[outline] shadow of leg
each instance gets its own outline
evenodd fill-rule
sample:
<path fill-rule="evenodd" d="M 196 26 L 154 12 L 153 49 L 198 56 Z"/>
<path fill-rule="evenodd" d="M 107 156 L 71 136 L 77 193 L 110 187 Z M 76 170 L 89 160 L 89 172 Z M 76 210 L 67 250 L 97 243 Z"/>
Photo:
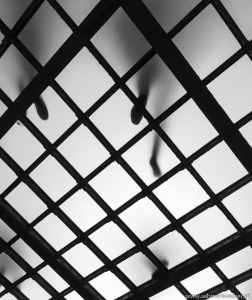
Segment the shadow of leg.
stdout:
<path fill-rule="evenodd" d="M 42 120 L 47 120 L 49 116 L 48 110 L 42 97 L 40 96 L 34 103 L 38 114 L 39 116 Z"/>
<path fill-rule="evenodd" d="M 157 161 L 158 154 L 160 149 L 160 137 L 156 134 L 154 139 L 154 143 L 152 153 L 150 160 L 150 164 L 152 168 L 154 176 L 158 177 L 161 176 L 161 171 Z"/>
<path fill-rule="evenodd" d="M 131 111 L 131 120 L 133 124 L 137 125 L 139 124 L 143 117 L 142 113 L 137 106 L 134 105 Z M 141 106 L 145 108 L 146 107 L 148 95 L 146 94 L 140 94 L 138 98 L 138 102 Z"/>

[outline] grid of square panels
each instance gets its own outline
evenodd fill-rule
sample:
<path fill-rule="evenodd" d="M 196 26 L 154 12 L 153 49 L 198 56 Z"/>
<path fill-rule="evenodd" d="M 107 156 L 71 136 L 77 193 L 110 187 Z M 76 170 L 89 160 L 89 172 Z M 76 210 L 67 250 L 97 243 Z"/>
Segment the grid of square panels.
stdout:
<path fill-rule="evenodd" d="M 84 104 L 75 92 L 80 86 L 68 86 L 67 74 L 74 74 L 74 59 L 43 93 L 44 98 L 48 94 L 59 112 L 66 110 L 68 124 L 59 118 L 57 122 L 57 132 L 52 133 L 29 114 L 21 118 L 22 126 L 16 124 L 5 134 L 0 151 L 1 164 L 5 170 L 1 192 L 1 220 L 4 234 L 1 239 L 1 297 L 8 299 L 9 292 L 19 299 L 33 299 L 38 292 L 42 299 L 79 299 L 74 290 L 85 299 L 115 299 L 125 293 L 124 299 L 137 299 L 144 294 L 146 299 L 157 292 L 153 287 L 173 274 L 175 279 L 169 279 L 167 286 L 173 286 L 171 292 L 180 297 L 202 293 L 215 295 L 226 290 L 244 300 L 252 277 L 251 265 L 241 266 L 239 271 L 229 268 L 237 261 L 251 261 L 251 246 L 251 217 L 247 215 L 251 176 L 244 169 L 225 142 L 224 137 L 213 129 L 192 99 L 182 88 L 179 99 L 175 97 L 174 103 L 160 114 L 153 112 L 151 106 L 146 109 L 139 107 L 146 119 L 138 130 L 124 131 L 123 138 L 114 139 L 110 129 L 103 132 L 102 109 L 110 111 L 118 104 L 118 111 L 128 108 L 130 101 L 137 105 L 132 77 L 150 64 L 161 64 L 154 50 L 147 44 L 131 63 L 121 69 L 106 57 L 106 49 L 99 50 L 99 37 L 95 36 L 80 53 L 82 64 L 92 61 L 93 65 L 87 67 L 87 73 L 95 67 L 94 77 L 105 76 L 100 90 L 90 83 L 93 100 Z M 219 102 L 224 95 L 218 96 L 218 81 L 233 67 L 251 58 L 251 45 L 224 5 L 232 12 L 232 8 L 224 1 L 198 1 L 167 34 L 191 63 L 178 38 L 197 18 L 212 15 L 227 29 L 239 45 L 233 54 L 229 53 L 217 68 L 209 71 L 203 69 L 195 70 Z M 71 10 L 64 1 L 27 1 L 27 6 L 11 31 L 1 19 L 0 25 L 3 36 L 0 51 L 3 60 L 10 51 L 18 51 L 18 55 L 35 69 L 29 80 L 43 69 L 51 54 L 39 61 L 35 50 L 26 43 L 25 32 L 31 30 L 33 18 L 43 18 L 38 15 L 49 12 L 63 23 L 65 35 L 56 47 L 73 32 L 77 30 L 77 23 L 71 17 Z M 166 165 L 160 178 L 156 179 L 141 173 L 141 160 L 138 166 L 134 163 L 139 143 L 143 143 L 154 129 L 165 149 L 164 161 L 168 157 L 173 161 Z M 235 130 L 239 130 L 247 140 L 246 128 L 251 122 L 251 113 L 247 114 L 249 107 L 233 116 L 224 103 L 220 103 L 232 119 Z M 190 114 L 197 119 L 191 128 L 177 128 L 172 134 L 165 128 L 176 119 L 191 124 Z M 12 99 L 19 95 L 12 95 L 1 88 L 0 95 L 3 106 L 12 108 Z M 187 143 L 178 138 L 183 130 L 188 130 L 188 135 L 197 132 Z M 164 275 L 154 281 L 148 281 L 156 267 Z M 118 181 L 104 187 L 102 183 L 111 173 Z M 133 25 L 121 8 L 114 13 L 123 14 L 126 24 Z M 243 199 L 243 214 L 237 210 L 239 198 Z M 166 256 L 170 263 L 168 271 L 162 262 L 162 257 Z M 132 264 L 137 269 L 142 267 L 144 276 L 137 276 Z M 206 280 L 197 290 L 197 276 Z M 75 158 L 82 154 L 85 168 Z M 114 14 L 101 30 L 105 30 L 113 20 Z M 197 120 L 203 127 L 203 132 L 197 131 Z M 155 16 L 149 0 L 144 2 Z M 89 74 L 82 74 L 80 80 L 87 80 Z M 225 258 L 217 253 L 222 250 L 229 257 Z M 80 143 L 85 139 L 90 141 L 89 145 Z M 234 246 L 234 240 L 241 245 L 239 249 Z M 86 217 L 79 213 L 87 209 Z M 172 248 L 166 253 L 159 249 Z M 173 254 L 181 249 L 180 257 Z M 77 143 L 79 147 L 75 149 L 71 146 Z M 84 201 L 91 204 L 84 208 Z M 222 231 L 218 227 L 218 222 L 222 224 Z M 22 204 L 17 200 L 22 195 Z M 123 190 L 126 181 L 128 189 Z M 195 268 L 195 260 L 200 267 Z M 110 283 L 105 288 L 103 282 Z M 152 217 L 155 223 L 149 224 Z M 22 140 L 28 141 L 23 146 Z M 188 272 L 189 265 L 192 273 Z"/>

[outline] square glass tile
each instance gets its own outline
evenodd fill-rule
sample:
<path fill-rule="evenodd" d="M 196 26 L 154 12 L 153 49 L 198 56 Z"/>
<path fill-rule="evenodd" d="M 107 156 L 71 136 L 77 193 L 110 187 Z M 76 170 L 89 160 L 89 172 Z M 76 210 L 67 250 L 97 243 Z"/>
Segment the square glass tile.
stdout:
<path fill-rule="evenodd" d="M 45 65 L 48 61 L 53 55 L 60 47 L 70 35 L 71 31 L 68 27 L 48 2 L 43 2 L 40 7 L 19 35 L 19 38 L 29 50 L 42 65 Z"/>
<path fill-rule="evenodd" d="M 16 175 L 8 165 L 1 159 L 0 160 L 0 193 L 2 193 L 17 177 Z"/>
<path fill-rule="evenodd" d="M 155 133 L 151 132 L 145 136 L 138 142 L 126 152 L 123 155 L 123 157 L 146 184 L 150 184 L 158 178 L 154 175 L 154 171 L 150 164 L 150 160 L 153 156 L 157 147 L 157 164 L 160 169 L 161 175 L 167 172 L 177 165 L 180 161 L 171 150 L 159 136 Z"/>
<path fill-rule="evenodd" d="M 123 271 L 123 272 L 132 282 L 138 286 L 143 283 L 151 279 L 152 274 L 156 269 L 156 268 L 148 258 L 140 252 L 132 256 L 125 260 L 117 266 Z"/>
<path fill-rule="evenodd" d="M 112 273 L 110 272 L 106 272 L 92 280 L 90 283 L 103 297 L 107 300 L 111 300 L 116 298 L 120 296 L 129 291 L 127 287 Z"/>
<path fill-rule="evenodd" d="M 214 192 L 220 192 L 220 191 L 236 181 L 247 174 L 246 170 L 226 144 L 225 142 L 222 142 L 216 146 L 192 163 L 195 168 Z"/>
<path fill-rule="evenodd" d="M 178 218 L 182 216 L 207 200 L 209 197 L 203 189 L 194 178 L 187 170 L 183 170 L 185 171 L 181 171 L 169 179 L 164 183 L 154 190 L 154 194 L 156 194 L 160 200 L 175 217 Z"/>
<path fill-rule="evenodd" d="M 44 152 L 44 148 L 38 141 L 24 126 L 19 126 L 16 122 L 12 127 L 7 133 L 1 140 L 1 144 L 0 144 L 5 151 L 24 169 L 25 169 L 33 163 L 37 157 L 38 157 Z"/>
<path fill-rule="evenodd" d="M 81 125 L 78 129 L 73 132 L 58 148 L 58 149 L 63 155 L 84 178 L 92 171 L 97 167 L 108 157 L 108 153 L 101 143 L 96 138 L 89 130 L 89 129 Z"/>
<path fill-rule="evenodd" d="M 252 148 L 252 134 L 251 136 L 252 128 L 252 121 L 250 121 L 250 122 L 246 124 L 246 125 L 241 128 L 240 127 L 240 131 L 243 136 L 247 141 Z"/>
<path fill-rule="evenodd" d="M 247 247 L 243 249 L 228 257 L 217 263 L 217 265 L 229 279 L 252 268 L 252 249 L 249 247 Z"/>
<path fill-rule="evenodd" d="M 71 98 L 84 112 L 102 96 L 113 84 L 113 82 L 111 78 L 97 61 L 88 50 L 84 47 L 73 59 L 66 67 L 58 76 L 56 80 Z"/>
<path fill-rule="evenodd" d="M 58 251 L 72 241 L 75 237 L 73 233 L 58 217 L 51 213 L 39 223 L 34 227 L 47 241 L 53 247 Z"/>
<path fill-rule="evenodd" d="M 48 208 L 46 206 L 41 200 L 28 186 L 21 182 L 11 193 L 6 196 L 6 199 L 13 207 L 16 210 L 30 223 Z"/>
<path fill-rule="evenodd" d="M 108 140 L 117 150 L 132 138 L 142 129 L 148 124 L 144 118 L 140 125 L 136 126 L 131 123 L 130 117 L 130 113 L 132 106 L 131 102 L 121 90 L 119 90 L 104 103 L 91 117 L 92 121 Z"/>
<path fill-rule="evenodd" d="M 43 300 L 50 299 L 50 295 L 36 282 L 33 279 L 29 278 L 18 286 L 22 292 L 23 293 L 30 299 Z"/>
<path fill-rule="evenodd" d="M 75 246 L 65 253 L 62 255 L 83 277 L 85 277 L 103 265 L 99 258 L 86 246 L 81 243 Z"/>
<path fill-rule="evenodd" d="M 83 300 L 83 298 L 78 294 L 74 291 L 70 293 L 66 296 L 64 297 L 68 300 Z"/>
<path fill-rule="evenodd" d="M 148 246 L 149 249 L 161 260 L 167 260 L 168 264 L 167 268 L 170 269 L 186 260 L 191 257 L 197 254 L 196 252 L 189 243 L 185 240 L 183 236 L 176 231 L 173 231 Z"/>
<path fill-rule="evenodd" d="M 248 280 L 242 283 L 237 285 L 236 287 L 243 295 L 246 299 L 250 299 L 252 295 L 252 291 L 251 293 L 252 287 L 252 279 L 251 279 L 249 280 Z"/>
<path fill-rule="evenodd" d="M 12 259 L 8 255 L 3 252 L 0 255 L 0 261 L 1 271 L 4 276 L 11 282 L 13 283 L 14 282 L 26 274 L 24 270 Z"/>
<path fill-rule="evenodd" d="M 181 151 L 182 151 L 185 156 L 189 156 L 208 142 L 217 136 L 217 132 L 208 120 L 193 101 L 194 100 L 189 100 L 177 110 L 161 124 L 162 127 L 167 134 Z"/>
<path fill-rule="evenodd" d="M 27 114 L 28 117 L 45 136 L 50 142 L 54 142 L 58 138 L 77 120 L 74 114 L 52 88 L 49 87 L 43 92 L 41 96 L 45 103 L 47 107 L 49 116 L 47 120 L 45 121 L 40 118 L 37 113 L 34 105 L 31 106 L 28 111 Z"/>
<path fill-rule="evenodd" d="M 86 193 L 82 190 L 78 191 L 60 206 L 60 207 L 71 219 L 81 230 L 85 231 L 97 223 L 106 216 L 105 212 L 101 209 L 97 203 Z"/>
<path fill-rule="evenodd" d="M 37 253 L 32 250 L 22 239 L 18 239 L 11 247 L 27 262 L 30 266 L 34 268 L 44 261 L 37 255 Z"/>
<path fill-rule="evenodd" d="M 244 56 L 240 59 L 228 69 L 208 85 L 210 91 L 222 107 L 226 112 L 233 122 L 236 122 L 243 117 L 249 112 L 252 111 L 252 104 L 250 100 L 252 96 L 252 88 L 251 84 L 250 79 L 252 75 L 252 65 L 251 60 L 246 56 Z"/>
<path fill-rule="evenodd" d="M 9 293 L 8 293 L 1 297 L 2 300 L 14 300 L 18 299 Z"/>
<path fill-rule="evenodd" d="M 62 196 L 68 191 L 75 185 L 75 181 L 67 172 L 52 156 L 48 156 L 31 174 L 31 177 L 54 201 L 58 200 Z"/>
<path fill-rule="evenodd" d="M 224 199 L 223 202 L 224 204 L 240 224 L 244 227 L 252 223 L 252 217 L 251 213 L 252 205 L 251 201 L 252 189 L 252 183 L 250 182 L 243 187 L 238 190 Z"/>
<path fill-rule="evenodd" d="M 208 289 L 218 284 L 222 283 L 221 279 L 209 268 L 207 268 L 195 274 L 186 279 L 181 282 L 188 291 L 192 294 L 197 294 L 203 292 Z"/>
<path fill-rule="evenodd" d="M 97 48 L 109 63 L 116 72 L 121 76 L 129 70 L 151 47 L 124 11 L 120 7 L 115 13 L 95 35 L 92 39 L 92 41 Z"/>
<path fill-rule="evenodd" d="M 147 198 L 143 198 L 145 199 L 141 199 L 119 215 L 119 216 L 126 224 L 141 240 L 145 239 L 166 226 L 169 225 L 170 222 L 152 202 L 152 201 Z"/>
<path fill-rule="evenodd" d="M 48 266 L 46 266 L 38 272 L 48 283 L 52 284 L 55 289 L 60 292 L 65 289 L 69 286 L 52 268 Z"/>
<path fill-rule="evenodd" d="M 182 225 L 204 250 L 210 246 L 211 246 L 236 232 L 236 231 L 232 224 L 228 220 L 224 214 L 216 207 L 213 207 L 206 210 L 192 219 Z"/>
<path fill-rule="evenodd" d="M 122 205 L 140 191 L 139 187 L 120 165 L 116 163 L 111 163 L 108 167 L 98 174 L 95 178 L 90 181 L 90 184 L 106 202 L 110 206 L 115 209 Z"/>
<path fill-rule="evenodd" d="M 237 41 L 216 11 L 211 5 L 209 5 L 182 30 L 173 39 L 174 42 L 183 55 L 193 68 L 202 79 L 216 68 L 238 50 L 240 47 Z"/>
<path fill-rule="evenodd" d="M 0 102 L 0 117 L 4 114 L 7 109 L 7 107 L 1 100 Z"/>
<path fill-rule="evenodd" d="M 3 221 L 0 218 L 0 235 L 2 239 L 6 242 L 10 242 L 8 241 L 10 240 L 15 236 L 15 232 Z"/>
<path fill-rule="evenodd" d="M 134 243 L 127 236 L 117 225 L 112 222 L 109 222 L 90 235 L 90 239 L 111 259 L 113 259 L 125 252 L 134 246 Z"/>

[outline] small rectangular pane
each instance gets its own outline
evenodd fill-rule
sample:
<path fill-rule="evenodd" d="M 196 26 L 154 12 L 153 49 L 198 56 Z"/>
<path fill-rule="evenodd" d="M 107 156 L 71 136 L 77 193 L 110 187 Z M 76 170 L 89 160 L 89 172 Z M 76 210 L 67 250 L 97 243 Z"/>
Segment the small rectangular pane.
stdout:
<path fill-rule="evenodd" d="M 24 270 L 12 259 L 8 255 L 3 252 L 0 255 L 0 260 L 1 272 L 9 281 L 13 283 L 14 282 L 26 274 Z"/>
<path fill-rule="evenodd" d="M 21 283 L 20 286 L 18 286 L 22 292 L 23 293 L 30 299 L 44 300 L 50 298 L 50 295 L 36 282 L 32 279 L 31 278 Z"/>

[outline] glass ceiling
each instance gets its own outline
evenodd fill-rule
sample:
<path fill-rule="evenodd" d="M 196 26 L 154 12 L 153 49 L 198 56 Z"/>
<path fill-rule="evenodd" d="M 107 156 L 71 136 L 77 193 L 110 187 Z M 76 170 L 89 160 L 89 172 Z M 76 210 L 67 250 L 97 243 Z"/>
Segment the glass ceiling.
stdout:
<path fill-rule="evenodd" d="M 0 250 L 0 298 L 4 300 L 18 299 L 113 300 L 145 300 L 226 298 L 252 299 L 252 148 L 252 20 L 252 0 L 42 0 L 0 0 Z"/>

